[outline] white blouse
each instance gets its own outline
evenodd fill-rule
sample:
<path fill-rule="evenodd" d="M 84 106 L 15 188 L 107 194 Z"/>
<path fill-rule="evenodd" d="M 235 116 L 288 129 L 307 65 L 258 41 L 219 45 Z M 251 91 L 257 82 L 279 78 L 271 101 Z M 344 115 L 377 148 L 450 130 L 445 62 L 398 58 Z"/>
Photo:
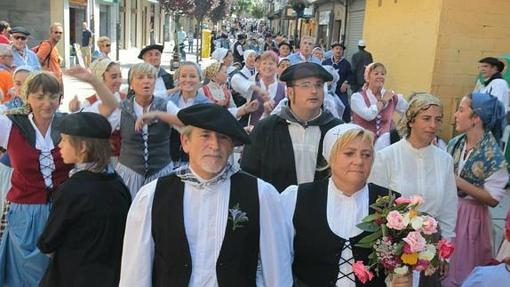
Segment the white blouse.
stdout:
<path fill-rule="evenodd" d="M 422 211 L 430 214 L 437 219 L 441 227 L 442 236 L 450 239 L 455 237 L 455 227 L 457 215 L 457 205 L 458 201 L 452 157 L 446 152 L 433 145 L 420 149 L 416 149 L 405 139 L 401 139 L 400 141 L 381 150 L 376 153 L 370 176 L 368 181 L 397 192 L 405 196 L 416 194 L 421 195 L 424 199 L 424 203 L 421 208 Z"/>
<path fill-rule="evenodd" d="M 377 99 L 370 89 L 367 89 L 366 92 L 369 100 L 370 106 L 367 106 L 363 97 L 360 92 L 354 93 L 351 97 L 351 110 L 362 118 L 368 121 L 374 120 L 379 113 L 377 106 Z M 404 98 L 402 94 L 397 94 L 398 100 L 395 109 L 398 113 L 403 113 L 407 110 L 408 104 Z M 381 95 L 385 94 L 386 90 L 383 88 L 381 91 Z"/>

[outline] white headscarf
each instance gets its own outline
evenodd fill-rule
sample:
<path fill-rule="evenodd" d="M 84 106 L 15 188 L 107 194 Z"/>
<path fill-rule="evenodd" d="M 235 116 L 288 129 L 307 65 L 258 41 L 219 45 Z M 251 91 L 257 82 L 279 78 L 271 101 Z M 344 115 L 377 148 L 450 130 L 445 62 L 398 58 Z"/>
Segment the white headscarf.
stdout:
<path fill-rule="evenodd" d="M 341 124 L 334 127 L 329 130 L 324 137 L 323 142 L 323 148 L 322 153 L 323 157 L 328 161 L 329 164 L 330 159 L 331 151 L 335 143 L 342 137 L 344 133 L 350 130 L 357 129 L 362 130 L 364 129 L 360 126 L 355 124 L 349 123 L 344 123 L 346 124 Z"/>

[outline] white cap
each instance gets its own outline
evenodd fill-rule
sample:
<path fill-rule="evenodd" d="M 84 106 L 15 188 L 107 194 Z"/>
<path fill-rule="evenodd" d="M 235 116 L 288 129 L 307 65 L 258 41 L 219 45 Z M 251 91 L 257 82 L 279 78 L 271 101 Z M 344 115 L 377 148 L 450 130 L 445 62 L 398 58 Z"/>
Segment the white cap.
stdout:
<path fill-rule="evenodd" d="M 213 52 L 211 56 L 214 59 L 221 63 L 222 63 L 224 59 L 227 55 L 228 51 L 228 49 L 224 48 L 216 48 Z"/>
<path fill-rule="evenodd" d="M 258 53 L 254 50 L 247 50 L 245 51 L 244 51 L 243 55 L 244 61 L 246 61 L 248 57 L 252 54 L 258 55 L 256 54 Z"/>
<path fill-rule="evenodd" d="M 344 123 L 346 124 L 341 124 L 334 127 L 329 130 L 328 131 L 324 137 L 323 142 L 323 147 L 322 154 L 325 159 L 329 163 L 330 159 L 331 151 L 334 145 L 339 138 L 341 138 L 344 133 L 350 130 L 357 129 L 363 130 L 364 129 L 360 126 L 355 124 L 349 123 Z"/>
<path fill-rule="evenodd" d="M 365 47 L 366 45 L 364 40 L 362 39 L 358 41 L 358 46 L 360 46 Z"/>

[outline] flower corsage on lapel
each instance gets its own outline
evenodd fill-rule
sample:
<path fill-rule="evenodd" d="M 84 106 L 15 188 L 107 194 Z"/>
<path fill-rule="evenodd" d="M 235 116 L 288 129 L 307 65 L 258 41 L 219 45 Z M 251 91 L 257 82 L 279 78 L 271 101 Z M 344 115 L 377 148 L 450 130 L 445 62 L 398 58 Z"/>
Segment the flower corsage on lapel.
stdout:
<path fill-rule="evenodd" d="M 239 228 L 242 228 L 246 222 L 250 221 L 249 220 L 245 211 L 240 210 L 239 203 L 238 203 L 233 206 L 233 208 L 229 209 L 229 213 L 228 220 L 232 222 L 232 230 L 234 231 Z"/>

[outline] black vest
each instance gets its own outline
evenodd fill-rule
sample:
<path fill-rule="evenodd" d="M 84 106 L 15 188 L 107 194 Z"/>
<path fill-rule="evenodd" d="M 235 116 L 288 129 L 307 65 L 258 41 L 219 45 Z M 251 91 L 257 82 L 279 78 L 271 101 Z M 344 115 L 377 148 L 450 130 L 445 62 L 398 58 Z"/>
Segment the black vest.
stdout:
<path fill-rule="evenodd" d="M 155 250 L 153 266 L 152 281 L 154 287 L 164 286 L 187 287 L 191 277 L 192 267 L 192 260 L 186 235 L 184 223 L 183 208 L 184 184 L 175 174 L 158 179 L 153 202 L 152 215 L 152 236 L 154 240 Z M 232 220 L 228 220 L 222 245 L 216 265 L 216 273 L 219 287 L 256 287 L 256 275 L 259 252 L 259 203 L 257 179 L 243 172 L 238 172 L 231 177 L 231 184 L 229 204 L 229 210 L 239 203 L 240 210 L 246 212 L 249 220 L 240 228 L 232 230 Z"/>
<path fill-rule="evenodd" d="M 244 63 L 244 59 L 243 55 L 239 54 L 238 50 L 237 52 L 237 48 L 240 44 L 242 47 L 242 45 L 238 40 L 234 45 L 233 53 L 234 61 L 234 62 L 239 63 Z"/>
<path fill-rule="evenodd" d="M 300 185 L 298 191 L 296 206 L 293 219 L 293 223 L 296 233 L 294 239 L 294 250 L 295 254 L 293 264 L 293 272 L 297 280 L 311 287 L 318 287 L 335 286 L 339 270 L 339 262 L 341 253 L 345 240 L 332 232 L 327 221 L 327 201 L 328 179 L 324 179 L 320 181 Z M 357 242 L 371 233 L 364 232 L 359 235 L 349 239 L 355 261 L 361 260 L 368 265 L 368 257 L 371 252 L 371 249 L 356 247 Z M 388 195 L 388 190 L 377 185 L 369 184 L 369 205 L 373 204 L 379 196 Z M 384 276 L 377 276 L 365 284 L 356 279 L 356 287 L 385 287 Z M 374 213 L 371 209 L 368 213 Z"/>

